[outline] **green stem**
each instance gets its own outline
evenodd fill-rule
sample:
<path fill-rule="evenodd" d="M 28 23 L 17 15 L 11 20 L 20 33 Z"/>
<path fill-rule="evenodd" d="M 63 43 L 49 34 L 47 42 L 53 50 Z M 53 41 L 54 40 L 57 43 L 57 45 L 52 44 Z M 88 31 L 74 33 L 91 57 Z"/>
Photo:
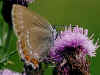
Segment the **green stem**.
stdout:
<path fill-rule="evenodd" d="M 11 38 L 12 32 L 12 28 L 10 27 L 8 27 L 8 31 L 7 36 L 5 43 L 4 50 L 3 50 L 6 55 L 6 52 L 9 52 L 7 51 L 9 46 L 9 42 Z"/>
<path fill-rule="evenodd" d="M 6 55 L 1 59 L 3 60 L 0 60 L 0 63 L 3 63 L 7 61 L 9 57 L 15 54 L 16 52 L 17 51 L 12 51 L 10 54 Z"/>

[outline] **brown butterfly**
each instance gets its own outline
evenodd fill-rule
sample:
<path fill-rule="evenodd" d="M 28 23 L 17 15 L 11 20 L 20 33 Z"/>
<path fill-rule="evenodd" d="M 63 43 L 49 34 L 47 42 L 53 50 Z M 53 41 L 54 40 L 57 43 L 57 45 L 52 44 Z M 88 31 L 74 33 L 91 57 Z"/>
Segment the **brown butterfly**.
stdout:
<path fill-rule="evenodd" d="M 34 69 L 39 68 L 39 62 L 43 61 L 43 59 L 46 55 L 47 57 L 48 52 L 53 44 L 53 29 L 50 24 L 49 24 L 47 20 L 46 20 L 36 13 L 23 6 L 16 4 L 14 4 L 13 7 L 12 12 L 12 16 L 13 28 L 18 38 L 18 47 L 19 53 L 21 56 L 21 58 L 25 60 L 25 63 L 30 65 L 31 64 Z"/>

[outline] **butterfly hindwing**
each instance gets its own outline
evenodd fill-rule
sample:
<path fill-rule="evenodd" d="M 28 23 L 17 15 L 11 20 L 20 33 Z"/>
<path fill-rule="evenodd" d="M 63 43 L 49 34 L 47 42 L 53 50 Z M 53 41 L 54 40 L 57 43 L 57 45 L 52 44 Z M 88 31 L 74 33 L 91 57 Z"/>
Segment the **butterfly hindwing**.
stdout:
<path fill-rule="evenodd" d="M 38 58 L 38 57 L 40 58 L 45 56 L 48 52 L 48 51 L 50 48 L 53 42 L 51 41 L 53 41 L 52 36 L 52 29 L 49 23 L 47 22 L 49 21 L 47 21 L 39 15 L 32 11 L 31 11 L 27 8 L 23 6 L 15 4 L 14 6 L 13 4 L 12 15 L 12 19 L 14 30 L 17 36 L 19 41 L 18 46 L 19 44 L 19 49 L 21 50 L 21 54 L 23 53 L 25 59 L 27 55 L 27 61 L 33 58 L 34 57 Z"/>

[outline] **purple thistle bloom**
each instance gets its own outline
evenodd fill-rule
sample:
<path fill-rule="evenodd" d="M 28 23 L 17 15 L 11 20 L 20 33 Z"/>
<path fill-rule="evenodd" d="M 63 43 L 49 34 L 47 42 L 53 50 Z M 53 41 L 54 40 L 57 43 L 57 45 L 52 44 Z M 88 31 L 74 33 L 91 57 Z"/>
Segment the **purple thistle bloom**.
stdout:
<path fill-rule="evenodd" d="M 83 28 L 79 28 L 78 25 L 72 28 L 71 24 L 68 28 L 66 26 L 65 31 L 61 31 L 61 32 L 60 36 L 58 36 L 54 43 L 54 47 L 52 47 L 50 51 L 50 55 L 53 59 L 57 61 L 61 61 L 62 59 L 61 52 L 63 52 L 66 46 L 67 47 L 71 47 L 76 48 L 80 47 L 79 51 L 80 49 L 82 53 L 82 56 L 86 56 L 87 55 L 91 56 L 95 56 L 96 54 L 95 50 L 99 47 L 97 44 L 99 42 L 96 42 L 96 44 L 93 44 L 93 39 L 91 39 L 92 35 L 89 39 L 88 36 L 88 30 L 86 29 L 83 30 Z M 67 50 L 68 52 L 68 49 Z"/>
<path fill-rule="evenodd" d="M 95 56 L 96 54 L 95 50 L 99 47 L 98 44 L 98 40 L 94 45 L 93 42 L 93 38 L 92 40 L 93 35 L 92 34 L 89 38 L 88 35 L 88 30 L 86 29 L 84 29 L 80 27 L 78 27 L 78 25 L 72 28 L 71 24 L 69 27 L 65 27 L 65 31 L 61 31 L 60 35 L 58 36 L 57 37 L 54 42 L 54 46 L 51 48 L 49 56 L 50 56 L 50 61 L 53 60 L 55 62 L 56 66 L 54 71 L 54 75 L 56 74 L 59 75 L 90 75 L 89 66 L 90 66 L 89 57 Z M 86 58 L 86 55 L 88 55 L 88 58 Z"/>
<path fill-rule="evenodd" d="M 10 70 L 6 69 L 4 70 L 0 70 L 0 75 L 25 75 L 25 73 L 21 74 L 23 73 L 14 72 Z"/>

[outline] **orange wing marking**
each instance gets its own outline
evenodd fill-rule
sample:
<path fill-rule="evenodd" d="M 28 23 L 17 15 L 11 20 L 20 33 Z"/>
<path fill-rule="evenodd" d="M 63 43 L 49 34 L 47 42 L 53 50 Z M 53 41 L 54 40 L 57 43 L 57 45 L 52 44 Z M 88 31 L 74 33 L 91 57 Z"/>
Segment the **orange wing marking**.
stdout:
<path fill-rule="evenodd" d="M 38 67 L 38 59 L 37 61 L 34 57 L 33 59 L 32 57 L 31 62 L 36 66 L 34 67 Z"/>
<path fill-rule="evenodd" d="M 30 56 L 28 55 L 26 55 L 25 58 L 27 61 L 30 61 Z"/>
<path fill-rule="evenodd" d="M 26 56 L 28 52 L 25 48 L 23 51 L 24 56 L 25 54 Z"/>
<path fill-rule="evenodd" d="M 25 41 L 23 40 L 21 40 L 21 48 L 24 49 L 25 47 Z"/>

